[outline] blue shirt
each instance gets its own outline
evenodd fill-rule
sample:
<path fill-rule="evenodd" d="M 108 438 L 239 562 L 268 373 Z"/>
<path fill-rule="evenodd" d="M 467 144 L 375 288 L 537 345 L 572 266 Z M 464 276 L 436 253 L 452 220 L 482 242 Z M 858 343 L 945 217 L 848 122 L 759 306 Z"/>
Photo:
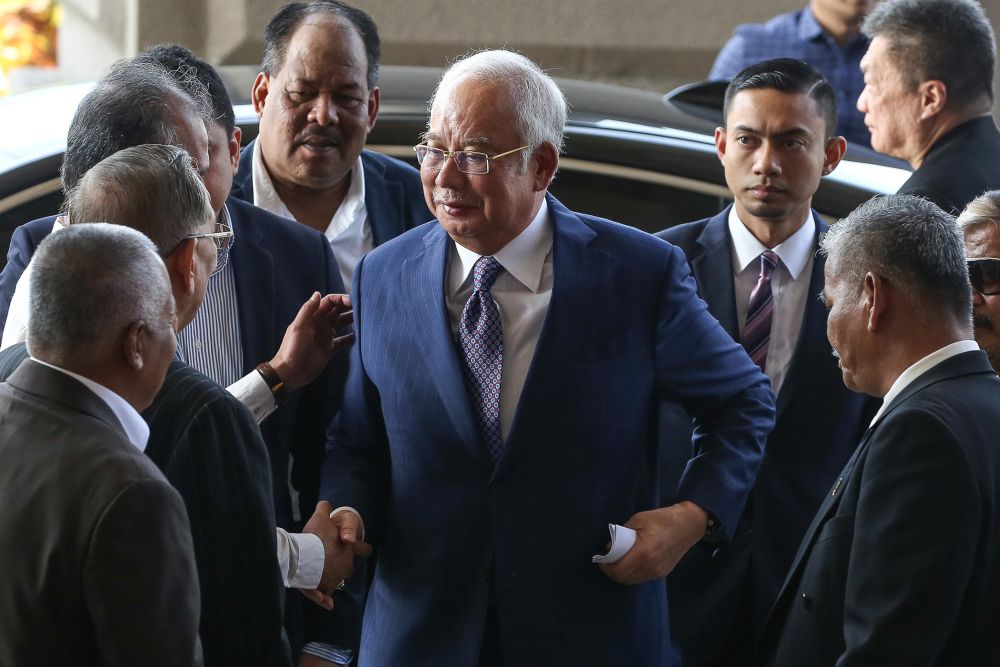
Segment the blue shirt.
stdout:
<path fill-rule="evenodd" d="M 838 116 L 838 133 L 850 141 L 870 148 L 870 133 L 863 121 L 863 114 L 856 109 L 856 103 L 864 86 L 860 62 L 869 45 L 869 39 L 860 34 L 847 45 L 841 46 L 818 24 L 809 7 L 800 10 L 779 15 L 764 24 L 746 24 L 738 26 L 717 57 L 709 76 L 711 80 L 730 79 L 747 66 L 772 58 L 789 57 L 805 61 L 821 72 L 837 92 Z"/>

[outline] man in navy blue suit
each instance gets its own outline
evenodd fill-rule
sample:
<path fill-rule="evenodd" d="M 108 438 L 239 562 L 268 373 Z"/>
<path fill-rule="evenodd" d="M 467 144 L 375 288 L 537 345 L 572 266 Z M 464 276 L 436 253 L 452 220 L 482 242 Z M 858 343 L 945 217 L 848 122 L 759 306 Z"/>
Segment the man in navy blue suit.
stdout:
<path fill-rule="evenodd" d="M 69 191 L 93 164 L 124 147 L 146 143 L 174 143 L 186 148 L 200 167 L 219 223 L 232 227 L 235 237 L 226 266 L 210 280 L 204 305 L 190 325 L 177 336 L 180 357 L 238 396 L 258 419 L 270 455 L 275 513 L 279 528 L 296 531 L 313 512 L 317 499 L 325 429 L 339 406 L 346 369 L 346 357 L 330 359 L 329 339 L 321 345 L 302 336 L 306 328 L 292 325 L 301 305 L 317 291 L 323 294 L 344 292 L 336 261 L 323 235 L 227 195 L 239 153 L 239 138 L 228 95 L 213 68 L 180 47 L 155 47 L 149 54 L 116 63 L 81 103 L 71 128 L 62 173 L 64 189 Z M 304 643 L 314 640 L 351 650 L 357 638 L 357 591 L 341 593 L 335 619 L 292 590 L 285 611 L 289 638 L 296 655 Z M 53 229 L 54 216 L 27 223 L 15 231 L 0 285 L 7 299 L 36 246 Z M 298 555 L 298 566 L 284 570 L 299 573 L 286 582 L 292 588 L 315 588 L 324 566 L 324 549 L 319 539 L 288 534 L 297 543 L 285 552 Z M 135 115 L 136 104 L 148 110 L 144 117 Z M 255 370 L 262 360 L 270 360 L 262 372 Z M 4 338 L 15 325 L 10 317 Z M 162 65 L 172 69 L 173 81 Z"/>
<path fill-rule="evenodd" d="M 380 61 L 380 42 L 376 24 L 366 12 L 334 0 L 288 3 L 277 12 L 265 29 L 263 66 L 252 87 L 252 101 L 259 118 L 259 138 L 245 147 L 232 194 L 274 213 L 289 218 L 324 233 L 332 246 L 346 286 L 350 284 L 355 265 L 368 250 L 432 218 L 424 203 L 417 171 L 402 161 L 362 149 L 379 113 L 380 92 L 377 86 Z"/>
<path fill-rule="evenodd" d="M 485 51 L 449 67 L 435 94 L 427 132 L 417 150 L 425 196 L 439 217 L 368 253 L 353 278 L 356 336 L 344 408 L 329 437 L 321 496 L 332 504 L 345 543 L 364 538 L 380 549 L 363 622 L 361 664 L 550 665 L 555 664 L 664 665 L 669 651 L 664 576 L 690 546 L 707 537 L 731 536 L 761 458 L 763 442 L 773 423 L 773 404 L 766 378 L 710 315 L 696 292 L 681 251 L 634 229 L 570 211 L 546 192 L 557 168 L 568 108 L 556 83 L 528 59 L 506 51 Z M 701 454 L 691 459 L 675 504 L 661 508 L 657 491 L 656 408 L 661 400 L 676 400 L 691 410 Z M 619 561 L 595 565 L 591 557 L 607 548 L 609 522 L 635 530 L 635 542 Z"/>
<path fill-rule="evenodd" d="M 767 440 L 767 454 L 731 545 L 724 549 L 696 548 L 687 554 L 668 579 L 672 630 L 685 666 L 749 664 L 753 646 L 811 517 L 849 456 L 875 409 L 865 396 L 846 389 L 825 337 L 826 311 L 816 297 L 822 291 L 824 259 L 816 256 L 819 238 L 828 227 L 810 206 L 821 178 L 838 166 L 846 147 L 844 139 L 833 134 L 836 126 L 836 93 L 818 71 L 797 59 L 774 59 L 745 68 L 732 79 L 725 96 L 725 127 L 716 130 L 716 144 L 735 203 L 717 216 L 672 228 L 658 235 L 684 250 L 701 294 L 713 315 L 734 339 L 742 342 L 770 379 L 777 398 L 776 428 Z M 661 427 L 665 447 L 671 447 L 690 421 L 676 410 L 666 409 Z M 771 303 L 757 309 L 761 289 L 770 291 Z"/>

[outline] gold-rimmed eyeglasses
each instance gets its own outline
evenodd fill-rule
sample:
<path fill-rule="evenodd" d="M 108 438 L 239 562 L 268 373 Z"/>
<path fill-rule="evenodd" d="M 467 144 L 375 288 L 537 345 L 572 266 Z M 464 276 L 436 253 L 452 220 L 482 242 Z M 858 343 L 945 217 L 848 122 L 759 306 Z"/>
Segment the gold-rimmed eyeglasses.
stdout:
<path fill-rule="evenodd" d="M 423 168 L 436 171 L 441 170 L 448 158 L 452 158 L 459 171 L 467 174 L 480 175 L 489 173 L 490 167 L 490 161 L 520 152 L 531 147 L 531 145 L 525 145 L 502 153 L 491 155 L 483 152 L 462 150 L 456 151 L 448 151 L 428 146 L 423 143 L 413 147 L 417 157 L 418 164 Z"/>
<path fill-rule="evenodd" d="M 207 238 L 212 240 L 215 246 L 217 253 L 216 265 L 211 275 L 215 275 L 224 269 L 228 261 L 229 253 L 235 238 L 233 230 L 226 224 L 217 222 L 215 225 L 215 231 L 189 235 L 182 238 L 177 245 L 189 239 L 197 239 Z"/>

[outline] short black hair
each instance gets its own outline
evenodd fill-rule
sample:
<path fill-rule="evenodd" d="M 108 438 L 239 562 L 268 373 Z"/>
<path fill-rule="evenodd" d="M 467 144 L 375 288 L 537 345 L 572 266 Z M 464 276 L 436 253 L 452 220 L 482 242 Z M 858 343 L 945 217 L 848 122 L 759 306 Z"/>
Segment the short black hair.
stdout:
<path fill-rule="evenodd" d="M 68 193 L 92 166 L 122 149 L 142 144 L 177 144 L 177 137 L 175 113 L 179 99 L 188 101 L 199 114 L 206 116 L 210 113 L 210 104 L 203 84 L 191 75 L 174 77 L 160 64 L 147 58 L 133 57 L 121 59 L 112 64 L 78 106 L 69 128 L 61 172 L 63 190 Z"/>
<path fill-rule="evenodd" d="M 911 89 L 925 81 L 938 80 L 946 84 L 948 106 L 959 108 L 980 102 L 992 103 L 996 48 L 993 30 L 981 6 L 972 0 L 886 0 L 876 5 L 863 24 L 862 30 L 870 39 L 880 35 L 887 40 L 894 67 Z"/>
<path fill-rule="evenodd" d="M 273 16 L 265 29 L 262 71 L 270 76 L 281 70 L 284 64 L 288 43 L 301 22 L 310 15 L 327 14 L 342 17 L 352 24 L 359 34 L 365 47 L 367 63 L 367 84 L 370 91 L 377 86 L 381 55 L 380 42 L 377 26 L 369 14 L 337 0 L 318 0 L 311 2 L 296 2 L 285 5 Z"/>
<path fill-rule="evenodd" d="M 165 67 L 175 78 L 192 74 L 204 85 L 208 92 L 211 102 L 213 119 L 222 125 L 228 136 L 232 136 L 235 126 L 235 116 L 229 94 L 217 71 L 209 63 L 195 55 L 190 49 L 178 44 L 172 43 L 155 45 L 142 52 L 139 56 L 154 60 Z"/>
<path fill-rule="evenodd" d="M 789 58 L 778 58 L 763 61 L 745 68 L 735 75 L 726 88 L 723 107 L 723 124 L 727 121 L 732 101 L 738 93 L 747 90 L 776 90 L 781 92 L 805 94 L 812 98 L 824 119 L 828 138 L 834 135 L 837 125 L 837 108 L 836 93 L 833 88 L 820 72 L 810 65 L 800 60 Z"/>

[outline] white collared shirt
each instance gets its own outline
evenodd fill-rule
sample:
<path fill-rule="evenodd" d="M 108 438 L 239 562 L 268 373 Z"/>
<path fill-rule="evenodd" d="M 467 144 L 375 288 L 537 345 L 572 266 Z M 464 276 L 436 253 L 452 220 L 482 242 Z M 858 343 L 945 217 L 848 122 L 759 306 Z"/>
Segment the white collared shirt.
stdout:
<path fill-rule="evenodd" d="M 871 423 L 873 425 L 880 419 L 886 408 L 896 398 L 912 383 L 929 370 L 948 359 L 959 354 L 980 349 L 975 340 L 960 340 L 945 346 L 920 359 L 905 370 L 899 375 L 884 397 L 883 402 Z"/>
<path fill-rule="evenodd" d="M 83 384 L 100 398 L 109 408 L 117 418 L 125 433 L 127 438 L 140 452 L 144 452 L 149 438 L 149 427 L 137 410 L 118 394 L 104 386 L 88 378 L 31 356 L 32 361 L 74 378 Z"/>
<path fill-rule="evenodd" d="M 363 165 L 359 155 L 349 174 L 350 184 L 344 199 L 332 217 L 325 234 L 332 247 L 346 289 L 350 289 L 355 268 L 362 257 L 374 247 L 374 237 L 368 218 L 365 202 L 365 182 Z M 296 219 L 278 195 L 262 158 L 261 145 L 257 140 L 252 153 L 252 175 L 255 205 L 276 215 L 294 220 Z"/>
<path fill-rule="evenodd" d="M 493 256 L 505 270 L 497 278 L 490 291 L 499 309 L 503 331 L 503 358 L 500 402 L 501 428 L 504 439 L 509 435 L 525 380 L 535 351 L 551 296 L 553 281 L 552 245 L 554 232 L 545 200 L 529 226 Z M 457 337 L 461 315 L 473 289 L 472 268 L 481 256 L 451 241 L 445 287 L 452 334 Z"/>
<path fill-rule="evenodd" d="M 777 254 L 781 261 L 772 274 L 771 285 L 774 305 L 765 371 L 770 380 L 775 396 L 779 393 L 792 359 L 801 329 L 806 307 L 815 253 L 817 229 L 811 211 L 804 224 L 783 242 L 770 250 Z M 728 225 L 731 238 L 736 309 L 740 334 L 744 332 L 750 296 L 758 281 L 760 268 L 759 255 L 768 249 L 754 236 L 740 219 L 734 205 L 728 217 Z"/>
<path fill-rule="evenodd" d="M 30 259 L 16 284 L 8 310 L 8 314 L 0 341 L 0 351 L 25 340 L 27 336 L 27 330 L 30 314 L 30 278 L 33 271 Z M 52 229 L 52 234 L 69 225 L 68 215 L 58 215 L 55 220 Z"/>

